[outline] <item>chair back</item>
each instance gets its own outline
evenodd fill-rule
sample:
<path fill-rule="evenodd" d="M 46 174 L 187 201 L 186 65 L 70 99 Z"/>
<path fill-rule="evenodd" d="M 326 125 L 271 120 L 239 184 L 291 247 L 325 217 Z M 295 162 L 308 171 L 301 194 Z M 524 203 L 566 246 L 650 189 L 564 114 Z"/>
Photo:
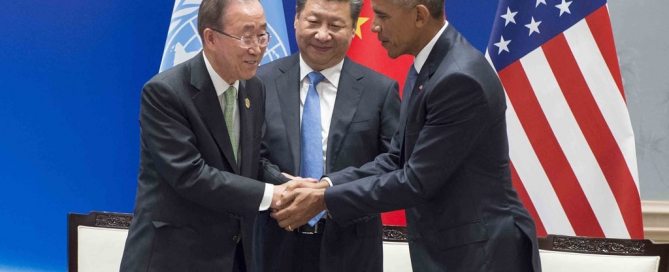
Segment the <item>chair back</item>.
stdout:
<path fill-rule="evenodd" d="M 541 264 L 543 272 L 595 272 L 599 271 L 614 272 L 669 272 L 668 264 L 669 244 L 655 244 L 649 240 L 614 239 L 610 238 L 594 238 L 553 235 L 549 235 L 544 238 L 539 238 Z"/>
<path fill-rule="evenodd" d="M 132 219 L 132 214 L 104 212 L 92 212 L 88 214 L 78 214 L 72 213 L 68 214 L 68 267 L 70 272 L 86 272 L 93 271 L 98 272 L 115 271 L 119 271 L 121 259 L 129 226 Z"/>

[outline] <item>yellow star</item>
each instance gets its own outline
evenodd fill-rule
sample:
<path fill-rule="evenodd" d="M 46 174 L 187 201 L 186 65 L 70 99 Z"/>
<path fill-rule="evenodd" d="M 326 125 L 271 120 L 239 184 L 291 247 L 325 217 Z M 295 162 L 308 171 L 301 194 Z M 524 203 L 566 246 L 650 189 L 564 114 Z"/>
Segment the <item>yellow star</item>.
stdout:
<path fill-rule="evenodd" d="M 357 21 L 357 26 L 355 31 L 355 35 L 359 37 L 358 38 L 362 39 L 361 27 L 365 22 L 369 20 L 369 18 L 365 17 L 359 17 Z"/>

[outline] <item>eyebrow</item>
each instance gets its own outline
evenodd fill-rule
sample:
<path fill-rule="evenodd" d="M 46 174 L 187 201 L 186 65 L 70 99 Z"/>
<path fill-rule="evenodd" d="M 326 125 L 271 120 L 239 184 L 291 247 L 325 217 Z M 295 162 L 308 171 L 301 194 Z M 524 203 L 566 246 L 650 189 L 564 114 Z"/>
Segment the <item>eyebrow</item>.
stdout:
<path fill-rule="evenodd" d="M 373 8 L 373 10 L 374 14 L 379 15 L 384 15 L 388 16 L 387 15 L 386 13 L 375 8 Z"/>
<path fill-rule="evenodd" d="M 307 18 L 309 16 L 315 16 L 318 18 L 324 18 L 328 20 L 331 20 L 335 22 L 339 22 L 346 23 L 346 19 L 344 18 L 333 16 L 329 16 L 326 14 L 319 12 L 313 11 L 312 10 L 310 14 L 306 14 Z"/>
<path fill-rule="evenodd" d="M 243 27 L 243 31 L 246 32 L 256 29 L 255 28 L 252 24 L 248 24 L 244 26 Z M 266 29 L 267 27 L 267 23 L 264 23 L 260 25 L 260 29 Z"/>

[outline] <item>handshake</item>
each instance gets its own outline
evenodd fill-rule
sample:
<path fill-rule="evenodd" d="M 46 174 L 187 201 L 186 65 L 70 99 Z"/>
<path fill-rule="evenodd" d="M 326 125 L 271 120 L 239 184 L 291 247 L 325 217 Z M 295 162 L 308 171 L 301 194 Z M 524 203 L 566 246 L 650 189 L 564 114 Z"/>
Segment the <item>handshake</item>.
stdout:
<path fill-rule="evenodd" d="M 310 178 L 293 177 L 284 173 L 291 180 L 281 185 L 274 186 L 272 202 L 270 207 L 272 211 L 271 216 L 276 219 L 280 227 L 288 231 L 292 231 L 307 223 L 311 219 L 326 209 L 324 197 L 325 189 L 329 187 L 329 183 Z"/>

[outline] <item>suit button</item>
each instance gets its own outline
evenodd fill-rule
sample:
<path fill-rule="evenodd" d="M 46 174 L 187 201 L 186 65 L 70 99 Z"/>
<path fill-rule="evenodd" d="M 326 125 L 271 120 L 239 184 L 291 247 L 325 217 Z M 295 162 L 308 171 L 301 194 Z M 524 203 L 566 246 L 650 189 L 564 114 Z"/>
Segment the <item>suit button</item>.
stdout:
<path fill-rule="evenodd" d="M 234 235 L 232 238 L 233 242 L 238 243 L 240 240 L 240 236 L 238 235 Z"/>

